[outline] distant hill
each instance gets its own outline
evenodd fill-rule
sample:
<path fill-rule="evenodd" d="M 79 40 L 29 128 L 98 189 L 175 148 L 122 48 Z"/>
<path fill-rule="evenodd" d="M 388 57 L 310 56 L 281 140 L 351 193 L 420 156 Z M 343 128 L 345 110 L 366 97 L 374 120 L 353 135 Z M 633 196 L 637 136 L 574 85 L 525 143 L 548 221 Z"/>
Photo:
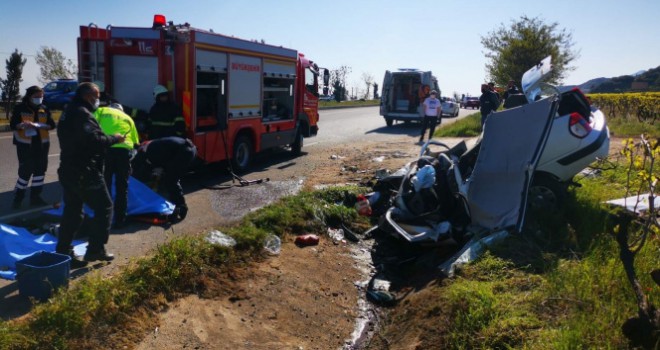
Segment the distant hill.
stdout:
<path fill-rule="evenodd" d="M 660 91 L 660 66 L 644 71 L 639 71 L 631 75 L 627 75 L 611 78 L 604 78 L 604 77 L 593 79 L 579 85 L 574 85 L 560 86 L 560 91 L 567 91 L 575 87 L 579 88 L 586 93 L 615 93 L 635 91 Z"/>
<path fill-rule="evenodd" d="M 599 78 L 592 79 L 579 85 L 570 85 L 562 86 L 559 88 L 562 92 L 570 90 L 576 87 L 577 87 L 584 92 L 587 93 L 591 92 L 591 90 L 606 82 L 610 80 L 610 78 L 601 77 Z"/>

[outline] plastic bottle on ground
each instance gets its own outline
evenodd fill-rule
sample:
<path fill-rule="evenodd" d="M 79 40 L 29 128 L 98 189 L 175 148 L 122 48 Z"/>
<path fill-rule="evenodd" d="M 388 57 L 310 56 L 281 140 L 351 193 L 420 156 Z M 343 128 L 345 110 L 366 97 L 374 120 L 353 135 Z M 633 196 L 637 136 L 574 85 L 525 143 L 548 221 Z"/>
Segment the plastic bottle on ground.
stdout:
<path fill-rule="evenodd" d="M 265 238 L 264 243 L 264 250 L 270 254 L 273 255 L 279 255 L 281 251 L 281 239 L 277 236 L 273 234 L 271 234 Z"/>

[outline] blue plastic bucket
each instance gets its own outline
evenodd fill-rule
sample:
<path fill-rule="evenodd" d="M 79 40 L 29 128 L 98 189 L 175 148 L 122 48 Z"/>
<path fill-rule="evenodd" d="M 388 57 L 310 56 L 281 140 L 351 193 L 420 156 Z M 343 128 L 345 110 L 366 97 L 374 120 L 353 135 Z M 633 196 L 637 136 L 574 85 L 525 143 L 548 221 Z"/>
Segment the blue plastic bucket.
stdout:
<path fill-rule="evenodd" d="M 16 266 L 19 294 L 25 297 L 33 297 L 38 300 L 43 301 L 48 299 L 58 287 L 68 287 L 71 257 L 67 255 L 41 251 L 16 262 Z"/>

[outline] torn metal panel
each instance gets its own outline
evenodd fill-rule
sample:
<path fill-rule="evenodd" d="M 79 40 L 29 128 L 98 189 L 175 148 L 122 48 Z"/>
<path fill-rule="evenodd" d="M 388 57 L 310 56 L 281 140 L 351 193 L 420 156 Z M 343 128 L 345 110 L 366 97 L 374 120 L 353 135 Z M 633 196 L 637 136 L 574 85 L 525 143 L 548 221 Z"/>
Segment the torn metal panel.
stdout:
<path fill-rule="evenodd" d="M 451 277 L 453 276 L 456 268 L 461 265 L 469 263 L 481 256 L 485 248 L 493 245 L 502 241 L 509 235 L 508 231 L 503 230 L 494 233 L 482 238 L 472 238 L 469 242 L 464 245 L 462 249 L 453 256 L 438 267 L 446 276 Z"/>
<path fill-rule="evenodd" d="M 632 212 L 638 213 L 643 213 L 649 210 L 650 198 L 650 193 L 645 193 L 638 196 L 633 196 L 607 201 L 606 203 L 623 207 Z M 653 200 L 654 208 L 660 208 L 660 199 L 657 195 Z"/>
<path fill-rule="evenodd" d="M 486 120 L 481 147 L 473 171 L 468 180 L 467 199 L 473 224 L 491 230 L 505 229 L 510 227 L 521 228 L 526 204 L 528 188 L 534 171 L 546 142 L 557 107 L 557 98 L 547 98 L 534 103 L 492 114 Z"/>

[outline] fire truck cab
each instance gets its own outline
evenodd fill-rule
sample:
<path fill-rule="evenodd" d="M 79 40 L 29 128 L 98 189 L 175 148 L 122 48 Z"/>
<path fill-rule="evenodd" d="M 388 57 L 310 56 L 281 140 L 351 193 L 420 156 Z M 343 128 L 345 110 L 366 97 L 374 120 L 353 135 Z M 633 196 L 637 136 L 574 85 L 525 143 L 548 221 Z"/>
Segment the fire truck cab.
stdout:
<path fill-rule="evenodd" d="M 152 27 L 107 27 L 103 30 L 92 24 L 80 27 L 78 42 L 79 80 L 101 83 L 107 94 L 124 105 L 148 112 L 154 103 L 153 88 L 158 84 L 167 87 L 175 101 L 182 107 L 186 126 L 186 135 L 198 148 L 198 157 L 207 163 L 230 160 L 237 171 L 246 170 L 254 154 L 273 147 L 289 146 L 294 154 L 299 154 L 303 145 L 303 138 L 315 136 L 318 131 L 319 76 L 323 69 L 323 85 L 328 85 L 329 72 L 295 50 L 231 37 L 193 28 L 188 23 L 176 25 L 157 14 Z"/>

